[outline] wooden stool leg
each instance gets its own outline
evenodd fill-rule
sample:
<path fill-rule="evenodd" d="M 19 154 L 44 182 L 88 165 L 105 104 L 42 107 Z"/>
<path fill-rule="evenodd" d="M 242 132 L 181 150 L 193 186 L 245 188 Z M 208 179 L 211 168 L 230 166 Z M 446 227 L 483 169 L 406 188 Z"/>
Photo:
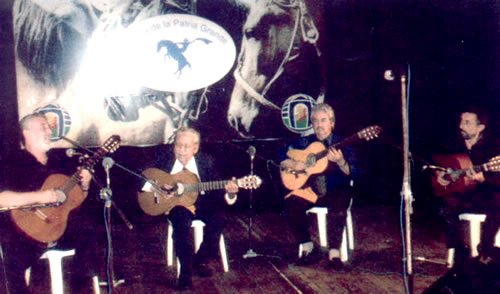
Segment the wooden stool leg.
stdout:
<path fill-rule="evenodd" d="M 54 294 L 64 294 L 62 264 L 62 259 L 67 256 L 71 256 L 75 254 L 75 249 L 72 250 L 63 251 L 57 250 L 50 250 L 44 253 L 41 257 L 43 259 L 48 259 L 50 271 L 52 292 Z"/>
<path fill-rule="evenodd" d="M 219 245 L 221 258 L 222 260 L 223 268 L 224 272 L 228 272 L 229 268 L 229 266 L 227 254 L 226 249 L 225 242 L 223 234 L 221 234 Z"/>
<path fill-rule="evenodd" d="M 327 229 L 326 216 L 329 210 L 325 207 L 314 207 L 306 211 L 306 214 L 314 213 L 317 215 L 318 231 L 320 246 L 324 248 L 328 248 Z"/>
<path fill-rule="evenodd" d="M 203 240 L 203 229 L 205 225 L 202 221 L 198 220 L 194 220 L 192 223 L 192 227 L 194 230 L 194 252 L 196 253 L 199 249 Z"/>
<path fill-rule="evenodd" d="M 92 283 L 94 294 L 100 294 L 100 286 L 98 276 L 93 276 L 92 279 Z"/>
<path fill-rule="evenodd" d="M 167 240 L 166 249 L 167 253 L 166 251 L 167 266 L 172 266 L 173 264 L 173 240 L 172 236 L 173 232 L 173 228 L 172 224 L 169 219 L 168 223 Z"/>
<path fill-rule="evenodd" d="M 350 251 L 353 251 L 354 249 L 354 237 L 353 226 L 351 210 L 350 207 L 347 211 L 346 226 L 347 231 L 347 235 L 348 247 Z"/>
<path fill-rule="evenodd" d="M 340 259 L 342 262 L 346 262 L 348 260 L 348 256 L 347 233 L 346 227 L 344 227 L 342 235 L 342 240 L 340 248 Z"/>

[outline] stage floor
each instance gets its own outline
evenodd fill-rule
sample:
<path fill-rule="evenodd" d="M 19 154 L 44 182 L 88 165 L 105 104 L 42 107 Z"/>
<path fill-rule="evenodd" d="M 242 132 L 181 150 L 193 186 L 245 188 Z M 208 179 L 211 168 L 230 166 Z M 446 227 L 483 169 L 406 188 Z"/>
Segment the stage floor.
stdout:
<path fill-rule="evenodd" d="M 297 253 L 291 234 L 282 215 L 275 213 L 260 213 L 253 218 L 251 243 L 249 243 L 248 218 L 247 214 L 237 213 L 231 216 L 224 233 L 227 250 L 230 259 L 229 272 L 224 273 L 220 260 L 213 261 L 210 265 L 214 273 L 210 278 L 193 277 L 193 289 L 189 293 L 405 293 L 403 274 L 403 248 L 402 244 L 399 206 L 358 206 L 354 205 L 352 211 L 354 226 L 355 249 L 351 255 L 348 267 L 339 271 L 329 268 L 325 255 L 317 263 L 307 266 L 296 266 L 293 261 Z M 112 225 L 114 254 L 113 269 L 117 277 L 125 279 L 124 283 L 114 288 L 113 293 L 164 293 L 176 291 L 176 267 L 167 267 L 163 250 L 165 246 L 166 225 L 161 223 L 150 223 L 135 225 L 134 230 L 128 230 L 121 222 L 117 221 Z M 412 238 L 411 247 L 414 257 L 421 256 L 444 263 L 446 250 L 440 226 L 430 218 L 412 215 Z M 413 293 L 421 293 L 448 271 L 445 265 L 414 260 L 412 265 L 413 273 Z M 68 278 L 71 274 L 71 256 L 64 264 L 65 276 L 65 288 L 67 293 L 92 293 L 88 290 L 74 291 L 69 284 Z M 48 276 L 33 286 L 36 293 L 48 293 Z M 249 248 L 262 255 L 251 258 L 242 258 Z M 105 243 L 103 248 L 96 248 L 104 263 Z M 317 229 L 313 220 L 310 230 L 315 234 Z M 106 275 L 104 266 L 100 278 L 105 281 Z M 107 287 L 100 287 L 101 293 L 107 293 Z"/>

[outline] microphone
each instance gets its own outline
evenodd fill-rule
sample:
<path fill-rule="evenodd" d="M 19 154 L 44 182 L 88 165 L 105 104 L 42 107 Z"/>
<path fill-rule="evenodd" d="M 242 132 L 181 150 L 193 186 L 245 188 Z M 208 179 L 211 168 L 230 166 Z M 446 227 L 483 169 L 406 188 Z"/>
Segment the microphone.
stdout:
<path fill-rule="evenodd" d="M 114 164 L 114 160 L 110 157 L 104 157 L 102 163 L 103 167 L 105 168 L 106 172 L 109 172 L 109 170 Z"/>
<path fill-rule="evenodd" d="M 395 79 L 395 74 L 393 70 L 387 69 L 389 70 L 384 71 L 384 79 L 390 81 L 396 80 Z"/>
<path fill-rule="evenodd" d="M 247 152 L 250 156 L 251 160 L 253 160 L 255 156 L 256 152 L 256 148 L 252 145 L 248 148 Z"/>
<path fill-rule="evenodd" d="M 104 157 L 102 161 L 102 166 L 104 167 L 106 174 L 106 176 L 107 188 L 101 190 L 109 197 L 111 196 L 111 190 L 109 189 L 110 183 L 110 179 L 109 172 L 110 168 L 114 165 L 114 160 L 110 157 Z"/>
<path fill-rule="evenodd" d="M 395 65 L 394 65 L 392 69 L 390 68 L 385 70 L 383 74 L 385 80 L 389 81 L 393 81 L 398 77 L 409 74 L 410 69 L 410 65 L 406 63 L 405 64 Z"/>
<path fill-rule="evenodd" d="M 82 153 L 78 152 L 74 149 L 70 148 L 65 151 L 67 157 L 71 158 L 71 157 L 75 156 L 79 156 L 83 155 Z"/>

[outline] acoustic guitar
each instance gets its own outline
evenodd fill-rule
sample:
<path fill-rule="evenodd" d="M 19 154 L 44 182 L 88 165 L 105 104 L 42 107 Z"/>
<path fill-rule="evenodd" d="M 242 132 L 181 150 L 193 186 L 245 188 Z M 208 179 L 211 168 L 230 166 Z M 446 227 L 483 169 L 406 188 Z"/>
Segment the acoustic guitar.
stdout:
<path fill-rule="evenodd" d="M 450 185 L 444 186 L 437 182 L 437 176 L 433 175 L 431 183 L 435 195 L 439 197 L 445 197 L 449 195 L 458 193 L 461 194 L 474 189 L 476 185 L 475 181 L 466 176 L 465 176 L 468 170 L 473 170 L 476 172 L 500 172 L 500 155 L 492 158 L 487 162 L 479 165 L 473 165 L 469 157 L 465 154 L 454 154 L 452 155 L 434 155 L 433 158 L 434 162 L 440 167 L 436 168 L 444 172 L 444 179 L 450 181 Z"/>
<path fill-rule="evenodd" d="M 310 176 L 316 174 L 323 172 L 328 167 L 328 160 L 326 156 L 329 148 L 341 149 L 350 144 L 359 140 L 364 140 L 368 141 L 378 137 L 378 136 L 382 130 L 379 126 L 374 125 L 363 129 L 355 134 L 341 141 L 326 148 L 321 142 L 313 142 L 308 147 L 303 150 L 297 149 L 292 149 L 287 152 L 287 157 L 296 161 L 300 161 L 306 164 L 306 169 L 302 171 L 295 171 L 285 167 L 281 167 L 280 174 L 283 185 L 289 190 L 293 191 L 299 189 L 304 186 Z"/>
<path fill-rule="evenodd" d="M 83 157 L 82 164 L 78 169 L 71 177 L 60 174 L 54 174 L 47 177 L 42 186 L 41 190 L 55 189 L 56 193 L 63 196 L 60 202 L 43 207 L 18 209 L 11 210 L 11 218 L 17 227 L 29 237 L 39 242 L 46 243 L 53 242 L 59 239 L 66 230 L 68 217 L 72 210 L 80 206 L 85 198 L 85 196 L 79 185 L 80 180 L 79 175 L 81 169 L 86 169 L 91 170 L 97 161 L 98 161 L 107 153 L 112 153 L 118 148 L 120 140 L 120 136 L 112 135 L 91 157 Z"/>
<path fill-rule="evenodd" d="M 225 185 L 231 180 L 199 182 L 196 175 L 186 170 L 180 172 L 175 174 L 170 174 L 156 168 L 149 168 L 143 171 L 143 175 L 147 178 L 152 187 L 151 192 L 147 192 L 143 191 L 138 193 L 138 201 L 141 208 L 147 215 L 155 216 L 169 212 L 174 206 L 183 206 L 187 208 L 194 205 L 197 199 L 199 192 L 204 191 L 219 190 L 223 190 Z M 258 176 L 252 175 L 234 180 L 238 187 L 244 189 L 256 189 L 261 186 L 262 181 Z M 169 198 L 168 194 L 174 191 L 174 196 Z M 164 188 L 163 185 L 167 185 L 173 187 L 170 189 Z"/>

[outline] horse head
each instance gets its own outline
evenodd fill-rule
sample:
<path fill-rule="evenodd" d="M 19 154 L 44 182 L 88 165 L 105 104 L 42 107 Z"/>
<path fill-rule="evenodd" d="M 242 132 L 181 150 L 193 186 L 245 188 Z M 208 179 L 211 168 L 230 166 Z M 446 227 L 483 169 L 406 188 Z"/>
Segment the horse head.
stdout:
<path fill-rule="evenodd" d="M 250 136 L 250 129 L 262 106 L 273 111 L 280 111 L 280 105 L 266 96 L 271 86 L 280 76 L 284 70 L 284 65 L 299 55 L 297 50 L 304 39 L 304 34 L 310 33 L 308 29 L 312 26 L 317 36 L 317 32 L 306 9 L 304 0 L 239 0 L 248 10 L 247 18 L 243 26 L 243 33 L 240 51 L 238 57 L 237 66 L 234 72 L 235 84 L 231 96 L 227 117 L 229 123 L 241 136 L 246 137 Z"/>

